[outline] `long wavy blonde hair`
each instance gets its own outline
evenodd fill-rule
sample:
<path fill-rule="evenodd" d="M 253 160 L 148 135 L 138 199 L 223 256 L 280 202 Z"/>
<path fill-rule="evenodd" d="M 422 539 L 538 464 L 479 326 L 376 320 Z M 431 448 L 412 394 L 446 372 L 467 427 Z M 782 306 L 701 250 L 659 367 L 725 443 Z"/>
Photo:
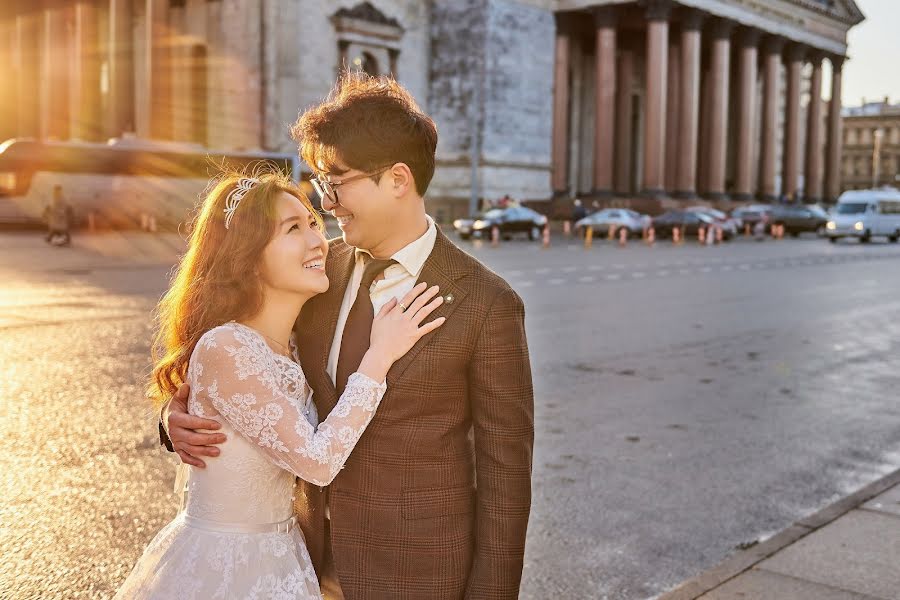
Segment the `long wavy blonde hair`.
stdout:
<path fill-rule="evenodd" d="M 308 199 L 295 183 L 279 171 L 259 168 L 250 174 L 232 170 L 225 171 L 211 182 L 191 224 L 187 251 L 175 269 L 168 289 L 155 310 L 156 330 L 152 348 L 153 368 L 148 387 L 148 394 L 158 411 L 185 381 L 190 357 L 200 337 L 207 331 L 228 321 L 249 318 L 260 310 L 263 300 L 263 289 L 258 270 L 263 251 L 272 238 L 276 228 L 276 198 L 281 191 L 297 197 L 315 217 L 320 228 L 324 227 L 320 216 Z M 243 177 L 255 177 L 260 181 L 242 197 L 227 230 L 225 226 L 225 201 Z"/>

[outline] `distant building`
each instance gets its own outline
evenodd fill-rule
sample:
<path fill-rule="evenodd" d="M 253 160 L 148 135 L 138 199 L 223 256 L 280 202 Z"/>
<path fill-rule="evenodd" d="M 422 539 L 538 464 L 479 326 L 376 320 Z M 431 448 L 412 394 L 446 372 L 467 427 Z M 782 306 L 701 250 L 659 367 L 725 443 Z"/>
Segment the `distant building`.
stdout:
<path fill-rule="evenodd" d="M 861 106 L 843 108 L 843 136 L 842 177 L 844 190 L 861 189 L 884 185 L 900 186 L 900 103 L 891 104 L 887 96 L 881 102 L 862 102 Z M 874 170 L 878 166 L 877 178 Z"/>
<path fill-rule="evenodd" d="M 345 0 L 6 0 L 0 3 L 0 140 L 15 136 L 92 140 L 124 136 L 189 143 L 217 150 L 296 150 L 287 128 L 301 110 L 326 95 L 341 68 L 358 68 L 374 74 L 390 73 L 407 86 L 439 125 L 438 169 L 428 194 L 432 212 L 444 221 L 467 213 L 470 198 L 496 199 L 507 193 L 519 200 L 648 196 L 745 200 L 798 194 L 812 200 L 835 197 L 840 189 L 840 76 L 848 30 L 864 18 L 852 0 Z M 821 89 L 824 60 L 834 68 L 831 105 L 808 101 L 810 89 Z"/>

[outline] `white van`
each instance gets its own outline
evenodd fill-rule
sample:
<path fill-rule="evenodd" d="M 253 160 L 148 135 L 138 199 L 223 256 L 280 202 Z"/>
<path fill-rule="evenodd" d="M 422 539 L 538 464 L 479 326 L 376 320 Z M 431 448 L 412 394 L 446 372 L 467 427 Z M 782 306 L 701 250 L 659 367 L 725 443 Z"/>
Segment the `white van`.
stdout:
<path fill-rule="evenodd" d="M 864 243 L 869 242 L 874 236 L 884 236 L 891 242 L 897 242 L 900 237 L 900 191 L 891 187 L 872 190 L 856 190 L 844 192 L 831 212 L 830 219 L 826 226 L 826 235 L 832 243 L 843 237 L 855 237 Z"/>

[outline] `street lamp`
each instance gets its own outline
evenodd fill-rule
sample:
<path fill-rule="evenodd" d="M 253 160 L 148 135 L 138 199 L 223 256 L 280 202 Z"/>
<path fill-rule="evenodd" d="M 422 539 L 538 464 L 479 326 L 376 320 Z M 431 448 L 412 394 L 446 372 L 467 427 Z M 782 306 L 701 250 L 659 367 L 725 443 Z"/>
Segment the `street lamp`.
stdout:
<path fill-rule="evenodd" d="M 879 127 L 874 132 L 873 164 L 873 181 L 872 188 L 874 189 L 878 187 L 878 182 L 880 175 L 881 150 L 882 140 L 884 136 L 884 129 Z"/>

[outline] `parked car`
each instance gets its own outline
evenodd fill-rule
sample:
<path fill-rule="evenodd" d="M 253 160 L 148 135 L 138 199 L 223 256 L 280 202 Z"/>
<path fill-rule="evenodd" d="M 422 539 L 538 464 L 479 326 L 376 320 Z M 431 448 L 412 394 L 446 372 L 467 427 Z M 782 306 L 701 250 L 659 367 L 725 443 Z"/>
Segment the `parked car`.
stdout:
<path fill-rule="evenodd" d="M 455 220 L 453 224 L 459 236 L 463 239 L 468 239 L 472 237 L 490 236 L 491 229 L 496 226 L 503 239 L 510 239 L 513 234 L 520 233 L 526 233 L 530 240 L 540 239 L 543 227 L 547 224 L 547 217 L 531 209 L 521 206 L 513 206 L 505 208 L 495 208 L 473 217 Z"/>
<path fill-rule="evenodd" d="M 665 238 L 672 237 L 672 231 L 675 226 L 679 227 L 683 238 L 688 237 L 696 237 L 700 227 L 708 228 L 717 224 L 714 218 L 704 213 L 684 210 L 672 210 L 652 219 L 653 225 L 657 238 Z M 732 239 L 733 234 L 723 228 L 723 240 Z"/>
<path fill-rule="evenodd" d="M 778 225 L 783 225 L 786 234 L 796 237 L 801 233 L 808 232 L 814 232 L 820 235 L 824 235 L 826 225 L 829 220 L 828 213 L 817 205 L 792 205 L 778 206 L 773 209 L 771 216 L 771 223 Z"/>
<path fill-rule="evenodd" d="M 714 218 L 717 224 L 719 225 L 732 236 L 737 236 L 743 226 L 741 220 L 729 215 L 724 212 L 714 208 L 702 206 L 689 207 L 685 210 L 706 214 Z"/>
<path fill-rule="evenodd" d="M 885 236 L 891 243 L 900 240 L 900 191 L 892 188 L 873 190 L 856 190 L 843 192 L 826 225 L 826 235 L 832 243 L 843 237 L 855 237 L 865 244 L 875 236 Z"/>
<path fill-rule="evenodd" d="M 576 230 L 580 231 L 589 226 L 593 228 L 594 236 L 607 236 L 611 226 L 615 235 L 618 235 L 618 230 L 623 227 L 627 229 L 629 237 L 642 235 L 644 229 L 649 226 L 652 221 L 650 217 L 629 209 L 607 208 L 591 214 L 575 223 Z"/>
<path fill-rule="evenodd" d="M 756 224 L 764 219 L 765 215 L 769 217 L 769 224 L 771 224 L 771 216 L 773 209 L 772 205 L 764 204 L 754 204 L 736 208 L 731 211 L 731 217 L 740 220 L 742 229 L 749 224 L 752 231 Z"/>

